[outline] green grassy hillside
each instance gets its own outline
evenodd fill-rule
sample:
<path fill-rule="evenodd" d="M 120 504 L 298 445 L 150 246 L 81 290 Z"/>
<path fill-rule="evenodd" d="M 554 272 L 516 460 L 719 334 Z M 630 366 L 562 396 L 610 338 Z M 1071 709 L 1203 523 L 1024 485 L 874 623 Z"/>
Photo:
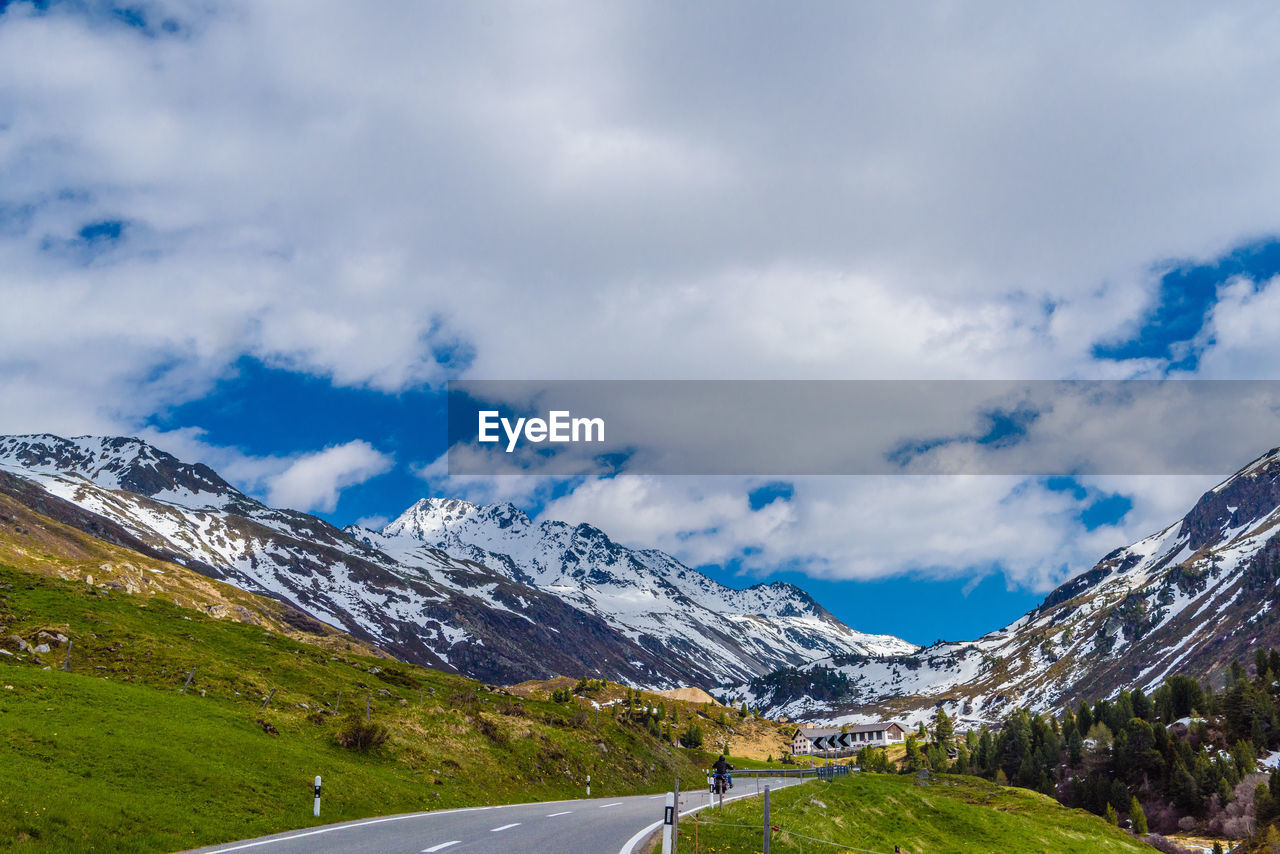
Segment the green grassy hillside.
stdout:
<path fill-rule="evenodd" d="M 597 716 L 577 701 L 562 703 L 517 697 L 473 681 L 352 651 L 302 642 L 257 625 L 218 618 L 174 604 L 163 595 L 139 596 L 0 566 L 0 647 L 12 654 L 0 655 L 0 846 L 22 851 L 163 851 L 312 825 L 310 784 L 316 773 L 325 777 L 324 823 L 372 815 L 453 806 L 581 796 L 589 773 L 595 795 L 661 790 L 679 773 L 687 785 L 701 785 L 705 757 L 655 740 L 640 724 L 617 721 L 606 711 Z M 368 702 L 374 732 L 385 727 L 386 742 L 365 752 L 338 744 L 342 732 L 354 736 Z M 66 648 L 55 635 L 71 639 L 71 672 L 62 672 Z M 55 636 L 48 653 L 32 651 L 38 640 Z M 186 694 L 178 692 L 193 667 L 196 675 Z"/>
<path fill-rule="evenodd" d="M 896 844 L 906 854 L 1055 854 L 1150 852 L 1155 850 L 1087 812 L 1064 808 L 1052 799 L 1026 790 L 1000 787 L 972 777 L 944 775 L 921 781 L 914 776 L 854 774 L 846 777 L 781 790 L 771 796 L 771 823 L 781 829 L 772 836 L 771 851 L 780 853 L 841 850 L 813 840 L 821 840 L 872 852 L 893 852 Z M 696 851 L 727 854 L 762 850 L 761 801 L 748 799 L 681 819 L 681 851 Z"/>

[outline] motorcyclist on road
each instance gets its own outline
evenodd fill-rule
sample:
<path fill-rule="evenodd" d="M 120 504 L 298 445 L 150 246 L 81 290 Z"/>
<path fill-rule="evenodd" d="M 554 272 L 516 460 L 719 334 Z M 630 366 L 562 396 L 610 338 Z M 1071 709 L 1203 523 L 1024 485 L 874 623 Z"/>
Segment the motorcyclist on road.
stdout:
<path fill-rule="evenodd" d="M 733 787 L 731 772 L 735 768 L 728 762 L 722 753 L 712 767 L 714 772 L 717 777 L 722 777 L 727 781 L 729 789 Z"/>

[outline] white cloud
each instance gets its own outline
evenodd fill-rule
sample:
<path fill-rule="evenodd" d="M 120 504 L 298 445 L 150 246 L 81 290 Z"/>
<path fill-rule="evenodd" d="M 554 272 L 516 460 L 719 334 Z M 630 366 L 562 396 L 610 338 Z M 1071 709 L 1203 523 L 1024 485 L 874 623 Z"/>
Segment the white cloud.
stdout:
<path fill-rule="evenodd" d="M 1091 566 L 1107 553 L 1164 527 L 1182 516 L 1213 479 L 1185 477 L 1087 479 L 1088 494 L 1083 497 L 1049 489 L 1042 480 L 1001 476 L 800 478 L 794 481 L 794 495 L 752 511 L 744 495 L 761 481 L 735 478 L 667 478 L 631 476 L 589 482 L 546 506 L 542 517 L 595 524 L 626 544 L 661 548 L 694 565 L 721 564 L 740 558 L 747 574 L 763 575 L 783 565 L 820 578 L 865 580 L 912 574 L 943 578 L 1002 572 L 1010 584 L 1042 593 Z M 1078 517 L 1083 508 L 1118 485 L 1135 494 L 1139 505 L 1119 523 L 1088 530 Z"/>
<path fill-rule="evenodd" d="M 1149 265 L 1168 256 L 1209 256 L 1245 236 L 1280 230 L 1280 154 L 1274 148 L 1278 22 L 1250 9 L 1077 6 L 1068 11 L 1009 4 L 970 19 L 942 4 L 908 12 L 891 6 L 796 9 L 709 4 L 693 9 L 642 4 L 524 9 L 224 3 L 193 13 L 182 38 L 150 38 L 72 10 L 36 15 L 15 4 L 0 19 L 0 60 L 8 119 L 0 142 L 6 311 L 0 321 L 0 391 L 33 404 L 4 412 L 0 430 L 50 421 L 133 425 L 160 406 L 203 392 L 240 355 L 392 391 L 442 379 L 441 353 L 472 347 L 478 376 L 1058 377 L 1114 371 L 1091 360 L 1091 342 L 1139 314 L 1155 286 Z M 124 244 L 86 260 L 46 249 L 98 218 L 128 221 Z"/>
<path fill-rule="evenodd" d="M 62 9 L 36 15 L 14 3 L 0 16 L 0 431 L 136 432 L 147 416 L 205 392 L 241 357 L 392 391 L 441 381 L 450 353 L 474 353 L 470 376 L 839 378 L 1116 376 L 1152 367 L 1097 363 L 1092 343 L 1132 323 L 1152 298 L 1152 264 L 1168 257 L 1210 257 L 1241 239 L 1280 231 L 1280 21 L 1262 6 L 223 3 L 173 13 L 192 16 L 180 38 L 146 38 L 128 29 Z M 1045 579 L 1078 561 L 1104 535 L 1081 536 L 1061 498 L 997 481 L 827 482 L 800 487 L 790 507 L 761 515 L 740 494 L 704 483 L 583 485 L 557 508 L 661 539 L 677 509 L 778 559 L 812 557 L 813 572 L 873 572 L 994 560 L 1006 548 L 1012 576 Z M 297 460 L 206 449 L 230 476 L 289 505 L 331 507 L 342 485 L 377 472 L 381 454 L 356 442 Z M 1276 363 L 1274 286 L 1258 295 L 1228 289 L 1213 319 L 1205 372 L 1257 376 Z M 89 221 L 127 221 L 125 239 L 116 247 L 57 249 Z M 692 557 L 728 552 L 729 535 L 693 536 Z M 503 478 L 493 497 L 539 494 L 546 487 Z M 1133 489 L 1162 513 L 1161 489 Z"/>
<path fill-rule="evenodd" d="M 332 512 L 336 507 L 340 492 L 345 488 L 362 483 L 389 470 L 393 464 L 393 457 L 378 451 L 362 439 L 297 457 L 279 474 L 269 479 L 267 486 L 268 501 L 272 506 Z"/>
<path fill-rule="evenodd" d="M 1245 277 L 1237 277 L 1220 288 L 1217 300 L 1210 312 L 1196 345 L 1203 348 L 1198 371 L 1205 376 L 1236 379 L 1246 378 L 1275 379 L 1280 361 L 1280 276 L 1264 282 L 1256 282 Z"/>
<path fill-rule="evenodd" d="M 284 455 L 252 455 L 232 446 L 210 444 L 203 430 L 190 428 L 163 431 L 148 428 L 135 432 L 140 438 L 186 462 L 203 462 L 239 490 L 270 505 L 295 509 L 330 512 L 334 510 L 342 490 L 361 483 L 390 470 L 394 463 L 394 456 L 378 451 L 366 440 L 354 440 L 317 451 Z M 377 517 L 369 517 L 358 524 L 376 523 Z"/>

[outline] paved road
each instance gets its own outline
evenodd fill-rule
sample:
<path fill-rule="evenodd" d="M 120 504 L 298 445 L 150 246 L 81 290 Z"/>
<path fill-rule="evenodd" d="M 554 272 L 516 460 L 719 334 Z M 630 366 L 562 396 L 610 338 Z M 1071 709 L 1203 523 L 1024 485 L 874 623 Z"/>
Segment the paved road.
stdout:
<path fill-rule="evenodd" d="M 655 825 L 661 822 L 666 795 L 643 795 L 626 797 L 590 799 L 433 811 L 362 820 L 308 829 L 199 849 L 202 854 L 241 852 L 248 854 L 422 854 L 515 854 L 551 852 L 558 854 L 629 854 Z M 711 796 L 703 789 L 681 794 L 681 814 L 707 806 Z M 756 794 L 757 784 L 755 779 L 739 779 L 726 801 Z M 759 781 L 774 790 L 806 780 L 772 778 Z"/>

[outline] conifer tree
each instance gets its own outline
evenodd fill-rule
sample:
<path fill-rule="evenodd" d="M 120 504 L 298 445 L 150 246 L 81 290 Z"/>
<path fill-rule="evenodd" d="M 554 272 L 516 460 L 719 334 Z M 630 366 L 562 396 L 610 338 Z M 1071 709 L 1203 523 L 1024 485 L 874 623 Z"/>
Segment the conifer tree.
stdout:
<path fill-rule="evenodd" d="M 1091 711 L 1087 703 L 1082 702 L 1078 713 L 1076 717 L 1078 731 L 1082 737 L 1086 737 L 1093 724 L 1093 719 Z"/>
<path fill-rule="evenodd" d="M 944 708 L 939 708 L 935 716 L 934 733 L 934 742 L 942 748 L 946 750 L 951 748 L 954 736 L 954 729 L 951 721 Z"/>
<path fill-rule="evenodd" d="M 1135 795 L 1131 800 L 1130 809 L 1130 817 L 1133 833 L 1137 835 L 1146 835 L 1148 832 L 1148 823 L 1144 812 L 1138 799 Z"/>
<path fill-rule="evenodd" d="M 913 773 L 922 770 L 925 766 L 925 759 L 918 742 L 914 735 L 906 737 L 906 773 Z"/>

